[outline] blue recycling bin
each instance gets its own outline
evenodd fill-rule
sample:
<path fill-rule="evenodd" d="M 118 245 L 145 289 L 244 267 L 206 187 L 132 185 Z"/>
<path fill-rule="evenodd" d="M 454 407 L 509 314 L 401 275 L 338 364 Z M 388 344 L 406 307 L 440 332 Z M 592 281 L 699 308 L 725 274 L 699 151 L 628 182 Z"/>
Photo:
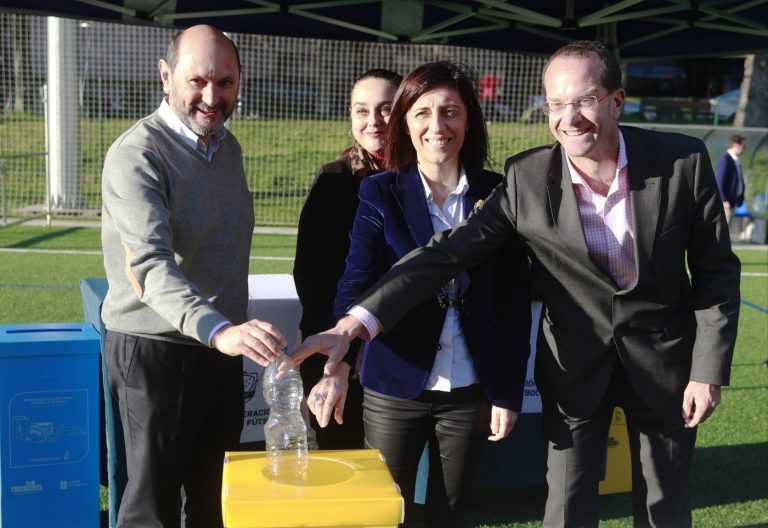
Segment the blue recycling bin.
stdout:
<path fill-rule="evenodd" d="M 0 528 L 38 527 L 53 526 L 64 528 L 93 528 L 99 525 L 100 514 L 99 493 L 99 335 L 91 325 L 80 323 L 56 323 L 52 324 L 0 325 Z"/>

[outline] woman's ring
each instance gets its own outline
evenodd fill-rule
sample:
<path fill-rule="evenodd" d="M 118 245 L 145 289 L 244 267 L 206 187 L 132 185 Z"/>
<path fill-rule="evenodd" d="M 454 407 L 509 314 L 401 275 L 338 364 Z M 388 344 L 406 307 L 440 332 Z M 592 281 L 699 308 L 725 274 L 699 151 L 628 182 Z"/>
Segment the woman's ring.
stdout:
<path fill-rule="evenodd" d="M 323 401 L 326 399 L 326 395 L 317 393 L 319 394 L 315 394 L 313 398 L 314 401 Z"/>

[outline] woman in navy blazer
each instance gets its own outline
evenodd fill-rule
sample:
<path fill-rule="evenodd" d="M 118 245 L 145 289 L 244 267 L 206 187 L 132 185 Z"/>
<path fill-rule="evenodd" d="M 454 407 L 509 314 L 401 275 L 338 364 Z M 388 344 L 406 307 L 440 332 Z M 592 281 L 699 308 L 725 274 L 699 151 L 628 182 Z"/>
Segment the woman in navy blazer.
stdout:
<path fill-rule="evenodd" d="M 508 246 L 493 259 L 458 276 L 409 313 L 394 328 L 387 328 L 365 346 L 360 376 L 364 391 L 363 416 L 366 446 L 381 450 L 406 502 L 405 526 L 412 523 L 416 470 L 425 442 L 429 441 L 430 465 L 424 521 L 434 527 L 462 526 L 472 468 L 486 437 L 496 441 L 509 435 L 520 409 L 529 350 L 530 313 L 527 260 L 518 246 Z M 400 258 L 428 242 L 432 235 L 465 219 L 502 179 L 501 175 L 483 170 L 488 154 L 487 131 L 472 83 L 455 64 L 444 61 L 422 65 L 406 77 L 395 96 L 385 146 L 386 163 L 393 169 L 362 181 L 346 268 L 337 289 L 336 316 L 342 317 L 362 294 Z M 341 419 L 349 365 L 354 360 L 348 356 L 333 374 L 322 379 L 312 390 L 307 403 L 322 425 L 329 423 L 331 413 Z"/>

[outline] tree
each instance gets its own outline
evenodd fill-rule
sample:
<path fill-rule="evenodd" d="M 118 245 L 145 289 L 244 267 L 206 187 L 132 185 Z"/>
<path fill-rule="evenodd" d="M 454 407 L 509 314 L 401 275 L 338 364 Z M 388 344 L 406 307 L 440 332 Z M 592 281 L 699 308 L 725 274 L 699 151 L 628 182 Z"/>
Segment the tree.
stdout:
<path fill-rule="evenodd" d="M 28 30 L 27 17 L 24 15 L 13 15 L 13 53 L 14 75 L 14 112 L 23 112 L 25 108 L 25 83 L 27 76 L 28 38 Z"/>
<path fill-rule="evenodd" d="M 741 87 L 741 93 L 737 112 L 734 122 L 734 127 L 768 127 L 768 54 L 747 55 L 744 65 L 744 76 Z"/>

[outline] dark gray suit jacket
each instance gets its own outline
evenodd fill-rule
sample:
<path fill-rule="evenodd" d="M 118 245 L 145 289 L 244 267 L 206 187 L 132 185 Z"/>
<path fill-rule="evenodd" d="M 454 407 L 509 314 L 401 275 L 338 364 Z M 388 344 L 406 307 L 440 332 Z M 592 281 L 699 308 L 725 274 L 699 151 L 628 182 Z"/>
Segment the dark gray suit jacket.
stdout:
<path fill-rule="evenodd" d="M 536 380 L 543 397 L 553 399 L 567 415 L 578 417 L 591 415 L 604 394 L 616 360 L 620 359 L 633 386 L 652 409 L 667 410 L 680 406 L 687 380 L 727 385 L 738 323 L 740 263 L 730 248 L 728 230 L 708 154 L 702 142 L 689 136 L 622 127 L 627 149 L 638 283 L 631 291 L 621 293 L 610 276 L 593 263 L 588 254 L 576 199 L 560 144 L 530 150 L 508 159 L 505 179 L 476 214 L 449 232 L 434 236 L 429 245 L 407 255 L 366 294 L 360 304 L 378 317 L 386 331 L 406 312 L 460 270 L 478 264 L 517 235 L 526 247 L 543 294 L 544 307 L 538 342 Z"/>

